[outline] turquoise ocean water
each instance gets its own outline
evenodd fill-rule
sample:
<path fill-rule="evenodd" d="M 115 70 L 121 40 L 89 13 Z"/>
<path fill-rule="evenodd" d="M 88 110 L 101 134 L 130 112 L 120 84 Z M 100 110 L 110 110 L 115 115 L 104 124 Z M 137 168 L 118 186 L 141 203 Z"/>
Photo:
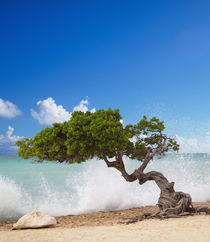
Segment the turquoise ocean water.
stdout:
<path fill-rule="evenodd" d="M 81 164 L 75 164 L 71 165 L 65 164 L 59 164 L 51 162 L 36 163 L 31 160 L 23 160 L 14 156 L 0 156 L 0 220 L 5 220 L 17 218 L 28 212 L 36 209 L 54 216 L 62 215 L 86 213 L 96 211 L 116 210 L 145 205 L 151 205 L 156 204 L 160 192 L 154 182 L 148 182 L 144 185 L 140 186 L 138 182 L 128 183 L 121 176 L 119 172 L 111 168 L 107 168 L 103 161 L 94 159 Z M 160 159 L 156 159 L 149 164 L 147 171 L 154 170 L 162 172 L 167 177 L 169 181 L 174 181 L 176 190 L 187 192 L 191 194 L 193 201 L 206 201 L 210 200 L 210 155 L 206 154 L 170 154 Z M 128 171 L 132 171 L 140 164 L 136 161 L 132 161 L 126 158 L 126 166 Z"/>

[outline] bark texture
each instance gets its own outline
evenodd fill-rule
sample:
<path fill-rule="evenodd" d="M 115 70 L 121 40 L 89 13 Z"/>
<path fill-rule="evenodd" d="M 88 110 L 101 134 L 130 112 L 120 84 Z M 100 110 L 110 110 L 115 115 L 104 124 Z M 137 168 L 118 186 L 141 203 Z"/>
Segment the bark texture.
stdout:
<path fill-rule="evenodd" d="M 117 153 L 115 161 L 109 161 L 105 155 L 104 159 L 108 167 L 113 167 L 120 171 L 122 175 L 126 181 L 131 182 L 138 180 L 140 185 L 141 185 L 148 181 L 154 181 L 160 189 L 160 196 L 157 204 L 159 208 L 158 212 L 154 214 L 137 217 L 129 222 L 136 222 L 136 221 L 151 217 L 166 218 L 176 217 L 177 218 L 182 216 L 180 215 L 186 212 L 191 214 L 196 213 L 205 212 L 206 214 L 210 214 L 210 209 L 207 207 L 193 207 L 192 202 L 191 196 L 188 194 L 180 191 L 176 192 L 174 189 L 174 182 L 170 182 L 166 179 L 162 173 L 155 171 L 151 171 L 147 173 L 143 172 L 149 162 L 153 158 L 152 154 L 145 157 L 144 161 L 140 167 L 131 174 L 129 174 L 126 172 L 122 157 L 124 155 L 121 153 Z"/>
<path fill-rule="evenodd" d="M 146 182 L 147 181 L 151 180 L 155 181 L 160 190 L 160 196 L 157 204 L 159 208 L 159 210 L 156 214 L 152 215 L 152 216 L 164 218 L 175 217 L 180 217 L 180 214 L 187 212 L 193 213 L 195 211 L 192 204 L 192 200 L 190 195 L 186 193 L 180 192 L 175 192 L 174 187 L 174 182 L 170 182 L 162 175 L 164 174 L 154 171 L 152 171 L 147 173 L 139 172 L 140 171 L 136 172 L 137 179 L 138 179 L 140 184 L 142 184 Z"/>

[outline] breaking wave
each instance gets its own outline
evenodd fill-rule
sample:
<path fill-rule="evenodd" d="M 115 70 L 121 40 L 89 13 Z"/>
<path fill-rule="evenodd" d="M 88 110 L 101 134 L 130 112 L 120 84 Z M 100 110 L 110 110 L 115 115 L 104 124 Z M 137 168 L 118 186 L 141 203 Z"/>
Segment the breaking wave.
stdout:
<path fill-rule="evenodd" d="M 58 164 L 50 164 L 51 170 L 42 170 L 39 165 L 39 172 L 36 171 L 36 164 L 30 163 L 31 169 L 30 177 L 34 176 L 33 182 L 27 184 L 28 178 L 26 177 L 21 181 L 4 174 L 0 171 L 0 220 L 5 220 L 18 218 L 24 214 L 33 210 L 38 210 L 53 216 L 86 213 L 97 211 L 101 211 L 116 210 L 146 205 L 151 205 L 156 204 L 159 196 L 159 190 L 153 181 L 140 186 L 137 182 L 127 183 L 116 169 L 107 168 L 103 161 L 93 159 L 81 165 L 75 166 L 71 169 L 67 169 L 72 165 L 61 166 Z M 193 201 L 206 201 L 210 200 L 210 156 L 203 154 L 169 155 L 163 158 L 152 161 L 146 171 L 153 170 L 162 172 L 169 180 L 175 182 L 175 190 L 179 191 L 183 191 L 191 194 Z M 133 171 L 140 163 L 126 159 L 126 166 L 129 171 Z"/>

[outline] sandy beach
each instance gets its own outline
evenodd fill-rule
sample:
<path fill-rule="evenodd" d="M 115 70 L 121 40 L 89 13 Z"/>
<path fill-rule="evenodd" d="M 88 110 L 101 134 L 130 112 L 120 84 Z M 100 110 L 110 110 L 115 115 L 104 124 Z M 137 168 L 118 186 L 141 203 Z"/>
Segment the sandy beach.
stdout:
<path fill-rule="evenodd" d="M 157 210 L 157 206 L 145 206 L 147 207 L 142 207 L 118 211 L 106 212 L 100 212 L 89 214 L 77 215 L 73 215 L 57 217 L 58 225 L 54 228 L 37 229 L 17 230 L 11 230 L 14 221 L 0 222 L 0 241 L 3 242 L 9 241 L 22 242 L 53 241 L 51 242 L 76 241 L 117 241 L 121 242 L 126 241 L 183 241 L 189 242 L 187 241 L 210 242 L 210 216 L 201 214 L 192 216 L 184 216 L 183 218 L 175 219 L 167 219 L 163 220 L 155 219 L 150 219 L 127 225 L 121 224 L 125 219 L 130 218 L 146 213 L 151 213 Z M 195 206 L 204 205 L 210 207 L 210 202 L 205 203 L 194 203 Z"/>

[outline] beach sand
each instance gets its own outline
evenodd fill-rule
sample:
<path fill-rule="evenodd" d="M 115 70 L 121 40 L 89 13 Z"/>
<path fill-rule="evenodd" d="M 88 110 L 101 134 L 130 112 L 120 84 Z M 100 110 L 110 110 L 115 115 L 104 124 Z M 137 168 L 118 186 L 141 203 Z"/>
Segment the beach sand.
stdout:
<path fill-rule="evenodd" d="M 158 208 L 154 206 L 145 206 L 147 207 L 142 207 L 118 211 L 108 212 L 102 212 L 80 215 L 57 217 L 58 225 L 54 228 L 37 229 L 17 230 L 11 231 L 14 221 L 0 222 L 0 242 L 11 242 L 32 242 L 47 241 L 51 242 L 76 241 L 89 241 L 93 242 L 97 241 L 117 241 L 121 242 L 144 241 L 156 241 L 160 242 L 165 241 L 196 242 L 194 241 L 203 242 L 210 242 L 210 215 L 202 215 L 186 216 L 177 219 L 173 218 L 161 220 L 157 219 L 150 219 L 127 225 L 121 224 L 125 218 L 131 218 L 144 213 L 154 213 Z M 194 203 L 195 206 L 204 205 L 210 207 L 210 202 L 205 203 Z"/>

